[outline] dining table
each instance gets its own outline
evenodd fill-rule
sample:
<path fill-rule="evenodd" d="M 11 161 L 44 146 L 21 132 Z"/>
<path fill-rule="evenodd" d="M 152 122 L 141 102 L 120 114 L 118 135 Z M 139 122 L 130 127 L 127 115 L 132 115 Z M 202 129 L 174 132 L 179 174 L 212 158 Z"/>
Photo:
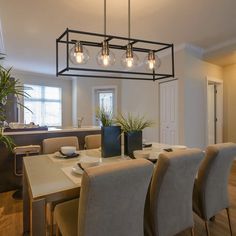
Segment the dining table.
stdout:
<path fill-rule="evenodd" d="M 66 158 L 61 158 L 60 155 L 50 154 L 24 157 L 23 162 L 23 235 L 43 236 L 47 235 L 47 224 L 46 220 L 47 208 L 47 204 L 49 203 L 71 199 L 79 197 L 82 177 L 82 173 L 77 173 L 76 170 L 77 164 L 86 161 L 98 161 L 99 165 L 108 165 L 117 162 L 128 160 L 131 158 L 124 155 L 114 157 L 104 158 L 101 157 L 101 149 L 92 149 L 90 150 L 84 150 L 78 151 L 78 157 L 68 159 Z M 158 155 L 160 151 L 167 147 L 165 144 L 153 143 L 151 148 L 145 148 L 154 154 Z"/>

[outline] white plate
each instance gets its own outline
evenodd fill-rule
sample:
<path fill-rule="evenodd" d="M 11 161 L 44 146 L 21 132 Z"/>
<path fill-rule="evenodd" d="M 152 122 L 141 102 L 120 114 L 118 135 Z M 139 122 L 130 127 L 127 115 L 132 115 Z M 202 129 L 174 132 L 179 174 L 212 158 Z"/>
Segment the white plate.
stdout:
<path fill-rule="evenodd" d="M 58 151 L 59 152 L 55 152 L 53 155 L 58 158 L 64 158 L 68 156 L 64 155 L 63 155 Z M 78 153 L 80 152 L 76 151 L 77 154 L 80 154 Z M 79 156 L 78 155 L 78 157 L 79 157 Z"/>
<path fill-rule="evenodd" d="M 84 171 L 77 165 L 72 167 L 72 172 L 76 174 L 82 175 Z"/>
<path fill-rule="evenodd" d="M 171 150 L 183 150 L 187 148 L 186 146 L 182 145 L 174 145 L 170 147 L 173 149 Z"/>

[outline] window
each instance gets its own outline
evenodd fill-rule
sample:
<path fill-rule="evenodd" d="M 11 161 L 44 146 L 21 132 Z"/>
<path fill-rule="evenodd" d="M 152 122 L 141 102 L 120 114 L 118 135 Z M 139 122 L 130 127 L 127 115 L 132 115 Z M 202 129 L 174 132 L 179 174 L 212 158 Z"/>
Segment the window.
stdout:
<path fill-rule="evenodd" d="M 113 88 L 106 88 L 102 89 L 102 88 L 100 89 L 95 89 L 94 91 L 95 97 L 95 107 L 100 109 L 104 109 L 106 112 L 114 114 L 116 113 L 115 100 L 115 89 Z M 99 121 L 94 122 L 98 125 L 101 125 L 97 122 Z"/>
<path fill-rule="evenodd" d="M 31 112 L 25 108 L 24 109 L 24 119 L 25 123 L 28 123 L 33 122 L 42 126 L 46 125 L 47 126 L 61 126 L 62 124 L 62 115 L 61 88 L 55 87 L 42 86 L 25 84 L 26 85 L 23 86 L 31 88 L 26 92 L 31 96 L 28 98 L 24 98 L 24 103 L 25 107 L 26 107 L 32 111 L 33 112 Z"/>

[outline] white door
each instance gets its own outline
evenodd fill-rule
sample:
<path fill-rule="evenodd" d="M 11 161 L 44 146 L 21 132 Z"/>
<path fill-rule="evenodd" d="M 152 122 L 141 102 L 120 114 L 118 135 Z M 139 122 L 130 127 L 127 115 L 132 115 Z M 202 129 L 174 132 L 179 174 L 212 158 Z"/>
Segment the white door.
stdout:
<path fill-rule="evenodd" d="M 174 144 L 178 144 L 178 80 L 174 80 L 168 82 L 160 83 L 160 142 L 162 143 L 174 145 Z"/>
<path fill-rule="evenodd" d="M 208 84 L 208 144 L 215 144 L 216 142 L 216 119 L 215 114 L 216 116 L 215 106 L 216 108 L 215 99 L 215 85 L 213 84 Z"/>
<path fill-rule="evenodd" d="M 206 129 L 207 133 L 207 145 L 218 143 L 222 143 L 223 141 L 223 81 L 208 77 L 207 78 L 207 112 L 206 110 L 207 116 L 207 125 Z"/>

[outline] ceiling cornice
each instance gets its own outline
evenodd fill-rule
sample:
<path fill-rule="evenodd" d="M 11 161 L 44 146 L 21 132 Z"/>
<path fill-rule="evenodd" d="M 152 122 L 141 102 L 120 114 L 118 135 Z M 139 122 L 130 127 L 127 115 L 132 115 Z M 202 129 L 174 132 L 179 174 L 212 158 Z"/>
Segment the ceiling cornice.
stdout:
<path fill-rule="evenodd" d="M 213 46 L 206 49 L 204 53 L 204 58 L 207 59 L 214 57 L 220 56 L 226 54 L 231 53 L 231 52 L 236 50 L 236 38 L 234 38 L 229 40 L 228 40 L 224 42 Z"/>
<path fill-rule="evenodd" d="M 213 46 L 206 49 L 205 52 L 206 53 L 215 52 L 213 51 L 221 50 L 228 47 L 235 46 L 236 44 L 236 38 L 235 38 L 228 40 L 224 42 Z"/>
<path fill-rule="evenodd" d="M 203 58 L 202 57 L 205 51 L 203 48 L 195 46 L 195 45 L 188 43 L 182 43 L 184 44 L 180 44 L 174 47 L 174 51 L 175 53 L 179 52 L 183 50 L 185 50 L 195 56 L 199 58 Z M 160 58 L 170 55 L 170 52 L 166 52 L 168 53 L 160 53 L 159 56 Z"/>
<path fill-rule="evenodd" d="M 219 57 L 223 55 L 231 53 L 231 52 L 236 50 L 236 38 L 233 38 L 222 43 L 214 45 L 210 47 L 205 49 L 189 43 L 184 43 L 176 46 L 174 51 L 177 52 L 183 50 L 185 50 L 190 53 L 196 57 L 200 59 L 207 60 L 207 61 L 212 58 Z M 161 55 L 161 57 L 163 56 L 167 56 L 165 55 Z"/>

